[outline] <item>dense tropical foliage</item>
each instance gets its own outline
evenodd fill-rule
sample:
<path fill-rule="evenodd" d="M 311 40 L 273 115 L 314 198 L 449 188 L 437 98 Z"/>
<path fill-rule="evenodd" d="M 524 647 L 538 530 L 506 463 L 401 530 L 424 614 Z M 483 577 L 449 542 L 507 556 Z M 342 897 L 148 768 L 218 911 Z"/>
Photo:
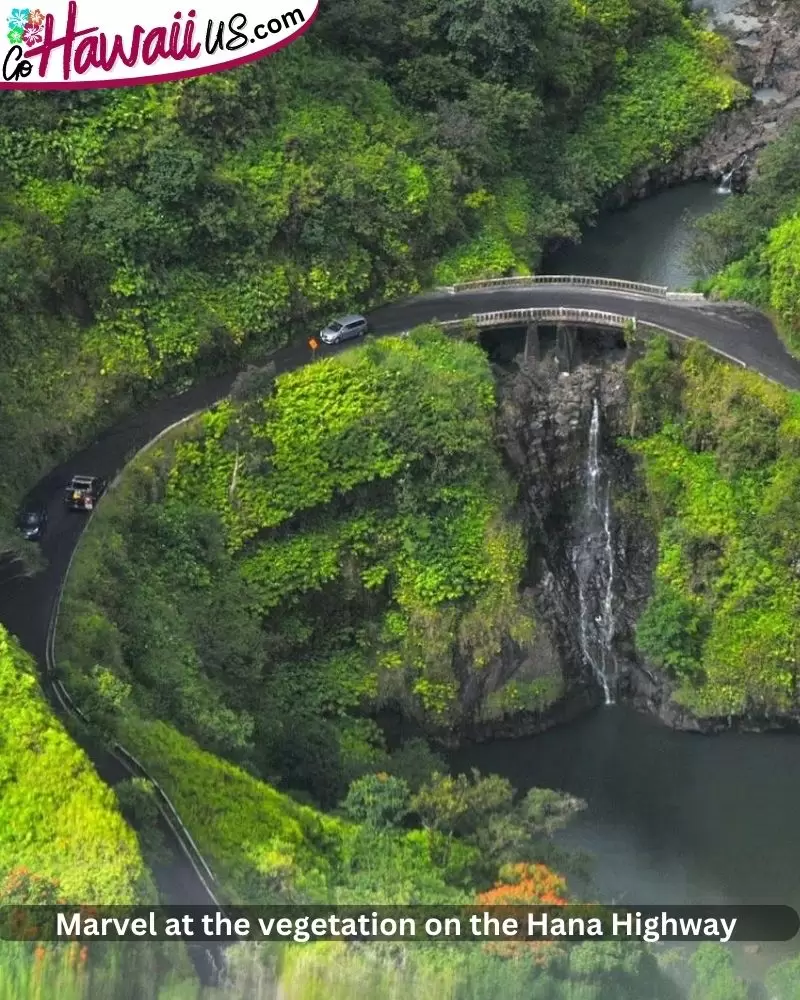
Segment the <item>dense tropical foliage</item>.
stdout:
<path fill-rule="evenodd" d="M 717 111 L 738 99 L 742 89 L 726 74 L 722 42 L 687 19 L 680 0 L 515 0 L 507 4 L 437 0 L 340 0 L 326 3 L 309 33 L 285 51 L 235 71 L 161 86 L 53 93 L 5 92 L 0 110 L 0 410 L 0 547 L 15 543 L 8 522 L 19 495 L 51 464 L 122 411 L 162 387 L 175 388 L 209 367 L 268 350 L 340 307 L 365 307 L 430 283 L 535 268 L 547 239 L 577 233 L 575 220 L 593 209 L 596 196 L 640 165 L 664 161 L 703 131 Z"/>
<path fill-rule="evenodd" d="M 745 92 L 728 74 L 728 49 L 676 0 L 341 0 L 325 3 L 309 35 L 278 55 L 233 72 L 163 86 L 53 94 L 5 92 L 0 108 L 0 549 L 22 548 L 10 526 L 20 496 L 44 471 L 124 411 L 217 369 L 252 363 L 230 399 L 141 460 L 104 504 L 74 566 L 58 657 L 98 739 L 122 738 L 168 791 L 231 900 L 438 903 L 565 900 L 568 861 L 549 838 L 583 803 L 539 788 L 521 797 L 497 775 L 447 775 L 445 763 L 421 740 L 390 748 L 374 717 L 388 707 L 446 728 L 480 710 L 540 709 L 560 696 L 559 679 L 544 674 L 517 684 L 505 666 L 532 647 L 537 622 L 522 589 L 528 546 L 495 438 L 492 368 L 477 348 L 428 328 L 275 378 L 267 354 L 342 308 L 363 308 L 434 284 L 534 270 L 550 240 L 574 237 L 603 195 L 639 169 L 667 162 Z M 795 700 L 800 414 L 795 397 L 719 364 L 698 348 L 681 357 L 658 339 L 633 369 L 630 450 L 641 462 L 645 514 L 660 543 L 656 588 L 637 628 L 640 650 L 675 679 L 677 699 L 700 715 L 784 709 Z M 107 791 L 45 705 L 30 662 L 0 629 L 0 902 L 154 898 L 148 870 L 166 860 L 150 784 L 134 780 Z M 644 947 L 592 943 L 534 950 L 424 947 L 353 949 L 338 944 L 243 951 L 232 964 L 226 996 L 273 997 L 278 978 L 286 1000 L 353 996 L 591 1000 L 677 997 L 676 985 Z M 713 288 L 773 308 L 795 341 L 799 233 L 792 168 L 800 141 L 794 133 L 767 155 L 754 192 L 707 226 L 701 253 L 723 271 Z M 0 997 L 196 996 L 184 954 L 14 945 L 0 949 Z M 710 947 L 694 958 L 694 996 L 733 998 L 746 991 L 726 954 Z M 798 995 L 796 962 L 771 972 L 770 989 L 782 1000 Z"/>
<path fill-rule="evenodd" d="M 795 125 L 760 154 L 755 175 L 746 192 L 729 200 L 724 209 L 700 221 L 695 255 L 700 265 L 712 275 L 703 285 L 713 294 L 721 298 L 748 301 L 770 312 L 775 318 L 789 348 L 795 354 L 800 353 L 800 215 L 797 210 L 800 193 L 800 126 Z"/>
<path fill-rule="evenodd" d="M 3 723 L 0 742 L 0 900 L 51 902 L 59 898 L 69 902 L 126 903 L 152 897 L 153 888 L 134 833 L 125 825 L 112 791 L 99 779 L 84 752 L 75 745 L 61 724 L 55 719 L 40 690 L 32 662 L 0 626 L 0 699 Z"/>
<path fill-rule="evenodd" d="M 660 541 L 654 593 L 638 624 L 638 645 L 654 664 L 667 669 L 677 682 L 676 698 L 698 715 L 720 716 L 785 712 L 797 704 L 796 664 L 800 638 L 800 589 L 796 572 L 800 548 L 800 396 L 715 358 L 706 348 L 696 343 L 683 356 L 661 339 L 652 343 L 631 371 L 633 437 L 628 446 L 642 460 L 647 513 Z"/>
<path fill-rule="evenodd" d="M 381 733 L 361 712 L 395 704 L 444 725 L 464 714 L 464 689 L 482 681 L 507 644 L 524 650 L 536 626 L 519 589 L 525 556 L 522 533 L 513 513 L 514 491 L 493 440 L 494 390 L 488 361 L 478 348 L 424 328 L 404 339 L 383 340 L 276 378 L 249 378 L 244 397 L 220 405 L 162 450 L 147 456 L 100 512 L 71 577 L 59 657 L 90 718 L 111 730 L 131 714 L 172 723 L 208 749 L 331 806 L 359 773 L 385 764 Z"/>

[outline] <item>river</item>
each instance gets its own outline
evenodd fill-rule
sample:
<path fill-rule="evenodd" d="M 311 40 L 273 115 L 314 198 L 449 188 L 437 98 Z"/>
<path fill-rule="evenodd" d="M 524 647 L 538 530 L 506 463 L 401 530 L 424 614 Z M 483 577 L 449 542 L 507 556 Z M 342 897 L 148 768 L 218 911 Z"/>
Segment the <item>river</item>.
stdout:
<path fill-rule="evenodd" d="M 542 271 L 559 274 L 571 273 L 623 278 L 671 287 L 675 289 L 689 286 L 700 276 L 693 271 L 688 256 L 692 235 L 690 226 L 693 221 L 717 208 L 724 199 L 710 183 L 695 183 L 670 189 L 618 211 L 601 216 L 597 225 L 586 230 L 581 243 L 550 254 Z"/>
<path fill-rule="evenodd" d="M 574 723 L 528 739 L 467 747 L 457 754 L 457 767 L 478 766 L 482 772 L 503 773 L 520 791 L 539 786 L 564 789 L 586 800 L 589 806 L 558 839 L 562 846 L 593 855 L 593 882 L 601 900 L 639 904 L 800 903 L 800 868 L 797 864 L 797 830 L 800 825 L 800 797 L 796 794 L 800 770 L 800 737 L 787 734 L 723 734 L 712 737 L 673 731 L 651 718 L 619 705 L 596 710 Z"/>
<path fill-rule="evenodd" d="M 454 756 L 458 770 L 473 767 L 507 776 L 520 791 L 536 786 L 562 789 L 586 799 L 588 806 L 558 838 L 562 846 L 591 854 L 595 899 L 637 904 L 785 903 L 800 909 L 800 867 L 797 863 L 797 832 L 800 827 L 800 736 L 787 734 L 726 734 L 713 737 L 677 732 L 621 706 L 602 708 L 572 724 L 532 738 L 467 747 Z M 591 273 L 677 286 L 690 283 L 695 277 L 684 255 L 691 238 L 689 220 L 717 207 L 722 197 L 706 184 L 665 192 L 620 212 L 603 217 L 581 245 L 559 253 L 546 267 L 564 273 Z M 758 957 L 746 956 L 746 970 L 756 975 L 769 962 L 798 950 L 792 945 L 766 945 Z"/>

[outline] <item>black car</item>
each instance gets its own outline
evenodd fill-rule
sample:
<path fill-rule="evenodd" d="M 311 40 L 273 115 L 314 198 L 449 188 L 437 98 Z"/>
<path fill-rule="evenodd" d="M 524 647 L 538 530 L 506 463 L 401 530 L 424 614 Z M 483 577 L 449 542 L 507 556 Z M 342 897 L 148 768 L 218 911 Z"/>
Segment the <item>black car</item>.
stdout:
<path fill-rule="evenodd" d="M 68 508 L 72 510 L 93 510 L 106 488 L 106 481 L 100 477 L 84 476 L 73 476 L 66 489 L 65 502 Z"/>
<path fill-rule="evenodd" d="M 26 540 L 35 541 L 40 540 L 46 531 L 47 523 L 47 510 L 42 507 L 31 507 L 26 509 L 20 514 L 18 522 L 19 531 Z"/>

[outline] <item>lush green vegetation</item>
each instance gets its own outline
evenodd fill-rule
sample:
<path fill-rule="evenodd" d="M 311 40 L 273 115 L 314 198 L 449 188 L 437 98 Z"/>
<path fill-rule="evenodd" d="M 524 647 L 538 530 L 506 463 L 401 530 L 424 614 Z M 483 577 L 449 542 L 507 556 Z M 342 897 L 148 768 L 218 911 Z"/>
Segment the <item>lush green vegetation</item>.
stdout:
<path fill-rule="evenodd" d="M 527 892 L 553 851 L 548 837 L 581 803 L 540 789 L 520 800 L 501 778 L 442 777 L 443 765 L 421 741 L 391 752 L 367 712 L 395 705 L 446 727 L 473 710 L 467 691 L 497 712 L 545 705 L 560 693 L 551 676 L 483 690 L 502 650 L 527 648 L 534 619 L 519 590 L 526 550 L 494 439 L 494 395 L 489 366 L 477 350 L 427 330 L 274 380 L 264 368 L 240 382 L 235 398 L 143 460 L 101 511 L 75 565 L 61 636 L 60 663 L 100 737 L 120 736 L 166 788 L 233 899 L 464 903 L 481 894 Z M 667 161 L 743 93 L 727 73 L 725 47 L 689 19 L 681 0 L 473 0 L 343 0 L 325 4 L 311 33 L 279 55 L 234 72 L 154 88 L 49 94 L 7 92 L 0 107 L 0 419 L 0 549 L 20 546 L 9 526 L 18 499 L 43 472 L 123 411 L 223 366 L 253 362 L 338 309 L 367 307 L 428 285 L 536 269 L 548 239 L 573 235 L 600 195 L 641 167 Z M 139 851 L 157 863 L 161 848 L 149 786 L 137 781 L 121 786 L 117 802 L 142 830 L 138 845 L 116 804 L 46 708 L 26 658 L 0 633 L 0 687 L 6 724 L 0 742 L 0 872 L 10 869 L 3 897 L 123 901 L 154 893 Z M 406 949 L 402 956 L 318 947 L 244 961 L 233 995 L 268 996 L 280 963 L 286 998 L 353 994 L 534 997 L 561 1000 L 674 996 L 674 990 L 645 949 L 587 946 L 520 961 L 483 949 Z M 0 952 L 0 1000 L 20 995 L 189 997 L 184 955 L 170 980 L 159 955 L 13 947 Z M 714 629 L 685 592 L 684 602 L 665 624 L 652 612 L 650 631 L 682 655 L 668 666 L 693 683 Z M 776 255 L 794 240 L 789 230 L 776 239 Z"/>
<path fill-rule="evenodd" d="M 131 942 L 122 944 L 96 942 L 90 945 L 44 943 L 34 944 L 2 941 L 0 945 L 0 1000 L 92 1000 L 97 997 L 108 997 L 117 1000 L 199 1000 L 200 995 L 209 1000 L 220 995 L 221 991 L 201 991 L 183 945 Z"/>
<path fill-rule="evenodd" d="M 115 794 L 99 779 L 85 753 L 78 748 L 50 710 L 39 687 L 32 661 L 0 626 L 0 713 L 3 723 L 0 745 L 0 906 L 70 903 L 116 904 L 156 902 L 155 886 L 144 862 L 136 835 L 123 820 Z M 110 947 L 102 944 L 87 948 L 4 941 L 0 943 L 0 999 L 8 1000 L 61 998 L 75 1000 L 101 995 L 135 998 L 160 995 L 157 990 L 192 981 L 192 970 L 182 946 L 146 948 L 139 946 Z"/>
<path fill-rule="evenodd" d="M 0 702 L 3 724 L 0 740 L 0 885 L 4 885 L 0 898 L 25 899 L 24 886 L 31 891 L 32 901 L 38 901 L 43 883 L 57 897 L 71 902 L 122 903 L 152 898 L 153 888 L 141 856 L 135 834 L 123 823 L 113 792 L 99 780 L 84 752 L 78 748 L 53 715 L 40 690 L 32 662 L 0 626 Z"/>
<path fill-rule="evenodd" d="M 518 592 L 525 556 L 522 532 L 513 515 L 514 489 L 502 468 L 493 437 L 494 391 L 488 362 L 478 347 L 448 339 L 434 329 L 421 329 L 405 339 L 384 340 L 271 380 L 249 376 L 238 400 L 218 407 L 166 448 L 149 455 L 101 510 L 71 575 L 58 659 L 91 719 L 110 730 L 131 715 L 170 722 L 205 747 L 293 790 L 305 789 L 327 806 L 341 798 L 353 776 L 388 764 L 378 728 L 359 713 L 393 703 L 445 725 L 466 711 L 461 696 L 470 676 L 484 672 L 508 642 L 523 650 L 533 635 L 533 617 Z"/>
<path fill-rule="evenodd" d="M 797 698 L 796 653 L 800 639 L 800 590 L 796 570 L 800 547 L 798 504 L 800 477 L 800 396 L 714 358 L 706 348 L 696 343 L 682 356 L 659 338 L 631 370 L 633 440 L 628 445 L 641 460 L 648 502 L 647 510 L 660 541 L 655 591 L 637 626 L 638 645 L 654 664 L 668 670 L 679 684 L 674 697 L 700 715 L 783 712 L 794 706 Z"/>
<path fill-rule="evenodd" d="M 634 943 L 594 942 L 571 946 L 553 946 L 511 960 L 496 953 L 490 945 L 375 945 L 356 949 L 336 942 L 279 948 L 275 946 L 238 946 L 230 951 L 226 981 L 218 988 L 201 988 L 180 968 L 167 973 L 155 958 L 154 945 L 37 947 L 28 961 L 27 947 L 16 945 L 0 947 L 0 1000 L 30 999 L 87 1000 L 99 996 L 138 1000 L 273 1000 L 279 995 L 289 1000 L 331 1000 L 358 995 L 394 1000 L 406 997 L 440 997 L 444 1000 L 489 1000 L 500 992 L 511 1000 L 642 1000 L 746 1000 L 752 995 L 745 981 L 734 972 L 731 953 L 719 945 L 702 945 L 690 961 L 669 951 L 657 962 L 644 946 Z M 788 961 L 771 969 L 766 981 L 773 1000 L 796 1000 L 798 986 L 797 961 Z"/>
<path fill-rule="evenodd" d="M 453 663 L 481 674 L 508 636 L 525 643 L 532 619 L 516 594 L 524 556 L 521 531 L 511 515 L 513 494 L 493 439 L 494 392 L 488 362 L 478 348 L 424 328 L 405 339 L 381 341 L 273 380 L 268 372 L 250 373 L 228 403 L 144 457 L 100 511 L 77 559 L 67 596 L 59 659 L 98 728 L 119 736 L 167 790 L 222 882 L 224 895 L 239 901 L 303 901 L 412 903 L 498 901 L 502 892 L 523 893 L 530 902 L 552 900 L 549 886 L 565 887 L 542 863 L 564 861 L 549 839 L 583 803 L 555 792 L 534 790 L 520 800 L 506 780 L 493 776 L 445 776 L 435 756 L 421 742 L 387 753 L 376 726 L 358 714 L 360 707 L 375 707 L 383 687 L 435 718 L 453 719 L 461 687 Z M 425 983 L 436 991 L 474 997 L 499 980 L 522 996 L 534 981 L 544 997 L 575 997 L 573 979 L 590 984 L 599 974 L 586 952 L 548 956 L 549 972 L 476 947 L 469 949 L 469 970 L 458 971 L 464 951 L 404 947 L 404 973 L 379 953 L 343 958 L 334 976 L 329 947 L 293 949 L 282 955 L 282 980 L 297 996 L 381 986 L 389 992 Z M 655 996 L 672 997 L 671 989 L 645 951 L 612 950 L 596 957 L 610 978 L 598 996 L 631 996 L 636 975 L 647 970 Z M 448 698 L 431 702 L 430 691 L 450 663 Z M 338 813 L 299 802 L 298 788 Z M 268 781 L 295 791 L 291 798 Z M 544 875 L 518 881 L 530 870 Z"/>
<path fill-rule="evenodd" d="M 695 256 L 706 271 L 713 274 L 704 285 L 708 290 L 721 298 L 748 301 L 770 312 L 775 318 L 789 348 L 796 354 L 800 352 L 800 179 L 800 128 L 796 125 L 759 155 L 757 173 L 745 194 L 730 199 L 722 210 L 699 221 Z"/>
<path fill-rule="evenodd" d="M 0 547 L 16 544 L 9 519 L 20 494 L 47 468 L 120 412 L 162 387 L 174 388 L 209 368 L 271 349 L 338 308 L 370 305 L 438 281 L 531 269 L 548 237 L 576 234 L 575 219 L 592 209 L 596 195 L 640 165 L 664 160 L 703 131 L 716 111 L 738 98 L 740 90 L 726 73 L 721 43 L 686 20 L 681 0 L 516 0 L 501 7 L 481 0 L 466 5 L 444 0 L 342 0 L 326 4 L 308 35 L 277 55 L 236 71 L 160 86 L 90 92 L 6 93 L 0 109 L 0 324 Z"/>
<path fill-rule="evenodd" d="M 192 741 L 164 723 L 128 720 L 123 731 L 126 745 L 135 746 L 137 754 L 152 775 L 163 785 L 214 871 L 232 897 L 242 901 L 259 902 L 324 896 L 348 828 L 343 822 L 297 802 L 234 765 L 199 749 Z"/>
<path fill-rule="evenodd" d="M 644 947 L 594 941 L 569 948 L 557 947 L 541 955 L 506 959 L 492 954 L 490 945 L 426 948 L 420 945 L 405 948 L 403 963 L 378 953 L 369 961 L 342 947 L 293 949 L 287 959 L 285 982 L 287 1000 L 336 1000 L 358 994 L 396 1000 L 411 995 L 421 997 L 440 997 L 444 1000 L 488 1000 L 499 995 L 514 1000 L 639 1000 L 644 996 L 658 1000 L 678 1000 L 681 994 Z"/>
<path fill-rule="evenodd" d="M 536 789 L 519 801 L 507 781 L 475 774 L 454 779 L 432 771 L 437 760 L 420 745 L 394 758 L 405 778 L 374 772 L 352 783 L 338 818 L 302 805 L 240 769 L 205 752 L 164 722 L 145 722 L 128 715 L 121 733 L 166 787 L 222 879 L 225 894 L 240 901 L 326 901 L 334 903 L 464 903 L 474 901 L 476 890 L 487 889 L 509 863 L 523 870 L 534 867 L 546 876 L 539 884 L 565 884 L 543 866 L 521 860 L 547 856 L 550 836 L 582 803 L 556 793 Z M 152 892 L 133 839 L 114 807 L 113 794 L 103 787 L 45 707 L 28 662 L 4 636 L 2 650 L 2 691 L 15 740 L 4 765 L 11 792 L 4 788 L 3 803 L 12 819 L 3 825 L 9 852 L 32 867 L 11 870 L 0 889 L 2 903 L 47 902 L 64 899 L 122 902 L 148 898 Z M 75 1000 L 101 995 L 162 1000 L 218 995 L 216 990 L 198 990 L 183 953 L 173 947 L 94 945 L 88 947 L 7 943 L 0 948 L 0 998 L 57 996 Z M 359 984 L 385 982 L 389 991 L 425 981 L 436 993 L 456 989 L 454 996 L 476 996 L 498 977 L 521 992 L 534 978 L 542 989 L 552 979 L 558 992 L 543 992 L 542 996 L 571 997 L 566 981 L 574 967 L 588 983 L 601 968 L 562 956 L 550 975 L 474 948 L 468 949 L 469 969 L 463 968 L 464 950 L 409 947 L 403 973 L 380 952 L 359 956 L 346 952 L 332 988 L 345 991 Z M 233 958 L 229 982 L 219 995 L 272 998 L 277 979 L 292 996 L 316 996 L 331 948 L 311 946 L 295 952 L 270 949 Z M 597 996 L 627 995 L 610 989 L 626 982 L 632 990 L 634 972 L 646 968 L 655 987 L 665 987 L 645 953 L 629 956 L 623 951 L 598 958 L 610 985 Z"/>

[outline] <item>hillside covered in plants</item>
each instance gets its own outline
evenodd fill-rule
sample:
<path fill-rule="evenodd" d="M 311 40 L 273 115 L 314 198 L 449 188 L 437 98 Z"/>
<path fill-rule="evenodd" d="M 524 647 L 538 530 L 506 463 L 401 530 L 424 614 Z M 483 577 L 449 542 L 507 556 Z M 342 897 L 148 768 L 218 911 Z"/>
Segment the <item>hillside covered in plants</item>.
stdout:
<path fill-rule="evenodd" d="M 631 436 L 626 445 L 639 459 L 643 483 L 634 509 L 658 536 L 658 555 L 652 596 L 636 626 L 637 645 L 648 661 L 671 677 L 671 697 L 699 717 L 749 716 L 755 720 L 796 717 L 798 710 L 797 651 L 800 640 L 800 584 L 797 571 L 800 546 L 800 396 L 717 359 L 699 343 L 682 355 L 660 338 L 631 369 Z"/>
<path fill-rule="evenodd" d="M 498 386 L 480 347 L 423 327 L 405 338 L 384 339 L 278 377 L 270 368 L 252 369 L 239 380 L 232 398 L 142 457 L 104 504 L 82 545 L 67 593 L 59 656 L 69 684 L 98 731 L 123 739 L 168 791 L 231 898 L 242 901 L 523 902 L 569 898 L 568 884 L 581 884 L 579 860 L 556 848 L 549 837 L 583 805 L 569 796 L 538 788 L 521 798 L 497 776 L 442 777 L 447 765 L 421 740 L 388 746 L 373 716 L 388 701 L 430 724 L 459 726 L 472 691 L 489 677 L 523 700 L 505 699 L 498 714 L 542 708 L 560 695 L 559 676 L 521 684 L 491 666 L 504 652 L 517 667 L 541 625 L 523 585 L 531 539 L 496 436 Z M 788 715 L 797 709 L 791 659 L 796 640 L 798 596 L 794 575 L 798 534 L 793 509 L 798 397 L 716 359 L 700 344 L 679 350 L 656 337 L 627 371 L 626 437 L 615 445 L 635 462 L 628 495 L 614 494 L 621 515 L 658 539 L 651 595 L 635 625 L 638 656 L 666 679 L 670 697 L 698 717 Z M 530 963 L 496 949 L 404 949 L 402 966 L 376 949 L 367 960 L 345 948 L 328 945 L 281 952 L 282 986 L 287 996 L 344 995 L 357 984 L 387 997 L 418 989 L 421 995 L 486 996 L 498 986 L 551 999 L 638 997 L 645 982 L 653 997 L 747 998 L 747 988 L 726 952 L 700 949 L 689 968 L 675 958 L 681 989 L 638 946 L 595 945 L 547 950 Z M 797 981 L 796 962 L 769 973 L 776 996 L 790 998 Z"/>
<path fill-rule="evenodd" d="M 379 723 L 400 717 L 440 736 L 523 713 L 542 713 L 565 700 L 565 675 L 537 646 L 545 631 L 528 588 L 535 537 L 497 436 L 497 375 L 479 347 L 427 327 L 277 376 L 268 354 L 347 309 L 362 311 L 442 283 L 535 271 L 551 243 L 574 238 L 608 193 L 623 193 L 630 174 L 668 163 L 746 93 L 731 77 L 730 49 L 680 0 L 326 0 L 308 35 L 276 55 L 238 70 L 156 87 L 87 92 L 3 93 L 0 114 L 0 550 L 33 557 L 13 527 L 20 500 L 38 478 L 122 416 L 221 371 L 244 370 L 230 398 L 143 456 L 104 500 L 75 560 L 58 635 L 59 669 L 92 726 L 83 744 L 121 740 L 165 788 L 231 902 L 563 903 L 586 872 L 551 839 L 584 803 L 541 787 L 520 795 L 497 775 L 448 775 L 448 764 L 424 739 L 397 740 Z M 636 628 L 637 653 L 669 681 L 670 695 L 698 716 L 795 710 L 795 676 L 787 664 L 796 639 L 797 400 L 692 351 L 684 358 L 656 344 L 630 373 L 631 429 L 624 445 L 642 475 L 628 508 L 659 543 L 654 588 Z M 170 861 L 148 781 L 107 788 L 44 701 L 32 663 L 0 629 L 0 902 L 150 902 Z M 270 947 L 232 960 L 228 996 L 303 999 L 354 995 L 573 1000 L 651 1000 L 745 1000 L 746 988 L 726 954 L 707 949 L 683 971 L 684 993 L 645 947 L 588 943 L 572 949 Z M 791 137 L 765 158 L 759 187 L 708 228 L 703 253 L 724 271 L 714 287 L 779 311 L 792 337 L 794 187 L 786 176 L 797 140 Z M 0 946 L 0 1000 L 22 995 L 198 997 L 186 954 L 71 950 Z M 797 971 L 775 972 L 772 993 L 791 1000 Z"/>
<path fill-rule="evenodd" d="M 350 2 L 325 3 L 309 34 L 283 52 L 235 71 L 155 87 L 54 93 L 8 91 L 0 107 L 0 409 L 4 430 L 0 448 L 0 547 L 18 544 L 9 528 L 14 504 L 44 471 L 124 410 L 162 388 L 174 390 L 196 376 L 280 345 L 340 308 L 363 308 L 439 282 L 535 268 L 547 239 L 577 234 L 576 220 L 593 211 L 597 197 L 642 165 L 667 161 L 743 93 L 726 72 L 725 46 L 687 18 L 681 0 L 518 0 L 506 5 L 425 0 Z"/>
<path fill-rule="evenodd" d="M 800 126 L 796 125 L 760 153 L 754 178 L 742 195 L 729 200 L 723 209 L 700 221 L 694 254 L 699 264 L 711 276 L 702 284 L 711 294 L 722 299 L 744 300 L 768 311 L 775 319 L 789 350 L 796 355 L 800 354 L 800 214 L 797 209 L 800 196 Z"/>
<path fill-rule="evenodd" d="M 24 898 L 26 885 L 43 902 L 58 898 L 74 903 L 92 899 L 121 904 L 152 898 L 154 888 L 140 853 L 136 837 L 123 820 L 116 798 L 95 773 L 90 761 L 56 720 L 39 689 L 33 662 L 0 626 L 0 691 L 3 703 L 3 734 L 0 746 L 0 871 L 6 881 L 0 899 Z M 54 830 L 62 831 L 59 841 L 54 838 Z"/>
<path fill-rule="evenodd" d="M 520 588 L 526 552 L 514 509 L 515 492 L 494 442 L 495 389 L 488 360 L 477 346 L 449 339 L 434 328 L 423 328 L 404 339 L 386 339 L 273 379 L 267 369 L 241 378 L 232 401 L 216 407 L 160 457 L 156 452 L 129 476 L 123 493 L 110 497 L 81 551 L 67 594 L 68 623 L 60 635 L 60 661 L 96 723 L 113 729 L 130 713 L 174 724 L 205 747 L 331 805 L 343 794 L 350 779 L 384 761 L 380 730 L 361 712 L 391 706 L 442 727 L 457 724 L 505 680 L 502 660 L 524 655 L 536 628 Z M 529 683 L 529 697 L 544 704 L 558 693 L 558 677 Z"/>

